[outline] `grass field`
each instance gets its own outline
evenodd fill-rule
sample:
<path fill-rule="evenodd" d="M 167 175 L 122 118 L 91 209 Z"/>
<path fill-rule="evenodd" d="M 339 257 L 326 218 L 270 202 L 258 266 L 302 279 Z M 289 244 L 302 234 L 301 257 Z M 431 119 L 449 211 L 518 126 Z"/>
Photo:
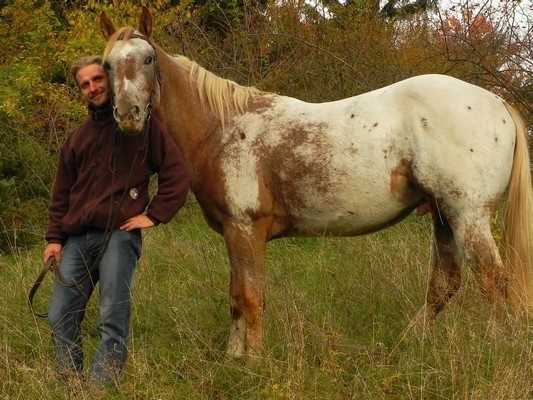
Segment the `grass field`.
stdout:
<path fill-rule="evenodd" d="M 168 225 L 147 231 L 144 240 L 144 252 L 136 274 L 129 360 L 124 377 L 114 389 L 96 389 L 74 381 L 68 389 L 56 379 L 47 321 L 33 317 L 28 308 L 26 296 L 40 268 L 42 248 L 17 254 L 0 256 L 0 399 L 7 399 L 289 399 L 533 399 L 533 328 L 530 321 L 518 325 L 489 328 L 489 310 L 478 290 L 471 273 L 465 267 L 463 287 L 424 337 L 401 336 L 405 327 L 423 303 L 430 262 L 431 219 L 411 217 L 390 229 L 359 238 L 316 238 L 276 240 L 268 245 L 267 272 L 267 305 L 265 317 L 265 347 L 262 359 L 252 366 L 224 359 L 229 331 L 228 266 L 222 238 L 208 229 L 195 205 L 189 205 Z M 85 321 L 85 349 L 88 357 L 96 345 L 97 300 L 93 297 Z M 49 276 L 36 301 L 36 308 L 45 311 L 51 280 Z"/>

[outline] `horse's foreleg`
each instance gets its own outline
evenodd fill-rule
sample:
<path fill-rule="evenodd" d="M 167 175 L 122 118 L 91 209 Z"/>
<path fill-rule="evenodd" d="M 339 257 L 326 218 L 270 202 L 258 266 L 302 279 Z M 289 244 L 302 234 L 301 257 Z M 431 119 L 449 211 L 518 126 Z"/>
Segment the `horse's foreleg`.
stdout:
<path fill-rule="evenodd" d="M 259 354 L 262 346 L 263 326 L 262 317 L 263 317 L 265 281 L 264 271 L 266 240 L 257 230 L 249 226 L 230 225 L 224 227 L 224 236 L 228 252 L 230 264 L 230 303 L 232 320 L 227 355 L 234 358 L 242 357 L 246 353 L 250 355 Z"/>
<path fill-rule="evenodd" d="M 434 215 L 434 237 L 432 261 L 432 270 L 424 306 L 422 308 L 411 322 L 409 329 L 416 325 L 424 329 L 444 307 L 459 288 L 461 283 L 461 259 L 452 229 L 449 224 L 438 215 Z"/>

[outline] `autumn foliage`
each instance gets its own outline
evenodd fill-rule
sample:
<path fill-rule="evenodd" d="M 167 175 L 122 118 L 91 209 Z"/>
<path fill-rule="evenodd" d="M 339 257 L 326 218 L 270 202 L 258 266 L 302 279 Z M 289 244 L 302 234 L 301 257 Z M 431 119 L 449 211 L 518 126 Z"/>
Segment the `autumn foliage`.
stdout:
<path fill-rule="evenodd" d="M 506 2 L 506 9 L 467 6 L 429 11 L 407 8 L 391 13 L 380 12 L 375 1 L 324 2 L 328 8 L 312 6 L 301 0 L 242 2 L 244 1 L 158 0 L 149 2 L 156 24 L 154 35 L 157 42 L 170 53 L 184 54 L 218 75 L 232 79 L 243 85 L 252 86 L 313 102 L 334 100 L 359 94 L 417 74 L 441 73 L 455 76 L 493 91 L 518 107 L 526 118 L 529 127 L 533 126 L 532 35 L 532 14 L 522 11 L 518 2 Z M 86 115 L 68 71 L 71 62 L 80 55 L 103 52 L 104 43 L 98 32 L 98 15 L 103 9 L 120 25 L 136 25 L 141 1 L 56 1 L 14 0 L 0 3 L 0 205 L 0 252 L 16 249 L 41 240 L 58 150 L 66 135 Z"/>

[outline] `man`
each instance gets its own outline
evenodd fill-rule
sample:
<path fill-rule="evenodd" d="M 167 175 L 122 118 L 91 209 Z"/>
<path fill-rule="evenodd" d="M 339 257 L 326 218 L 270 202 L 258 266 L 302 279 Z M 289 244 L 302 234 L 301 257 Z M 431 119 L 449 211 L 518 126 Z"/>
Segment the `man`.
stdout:
<path fill-rule="evenodd" d="M 51 257 L 55 258 L 61 279 L 55 280 L 50 303 L 48 320 L 51 328 L 58 373 L 67 376 L 83 371 L 83 353 L 81 337 L 81 325 L 89 299 L 98 281 L 100 297 L 99 303 L 100 319 L 98 325 L 99 345 L 89 365 L 89 378 L 102 384 L 119 376 L 126 361 L 130 319 L 130 292 L 136 263 L 141 253 L 141 229 L 169 222 L 178 210 L 184 205 L 189 187 L 189 178 L 180 152 L 165 131 L 160 121 L 152 116 L 144 133 L 137 135 L 124 135 L 114 122 L 108 77 L 99 56 L 88 56 L 76 61 L 71 71 L 82 97 L 88 103 L 89 117 L 69 135 L 61 150 L 49 211 L 49 226 L 45 237 L 48 243 L 44 252 L 45 263 Z M 149 198 L 149 179 L 154 173 L 158 173 L 158 187 L 153 199 Z M 87 279 L 82 278 L 91 271 Z"/>

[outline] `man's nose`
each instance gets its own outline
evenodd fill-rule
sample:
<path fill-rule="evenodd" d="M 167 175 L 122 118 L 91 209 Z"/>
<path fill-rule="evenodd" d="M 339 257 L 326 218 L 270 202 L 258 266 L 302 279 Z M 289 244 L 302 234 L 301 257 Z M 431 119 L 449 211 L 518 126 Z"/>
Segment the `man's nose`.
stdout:
<path fill-rule="evenodd" d="M 97 83 L 91 81 L 90 84 L 90 91 L 93 91 L 97 89 L 98 87 Z"/>

